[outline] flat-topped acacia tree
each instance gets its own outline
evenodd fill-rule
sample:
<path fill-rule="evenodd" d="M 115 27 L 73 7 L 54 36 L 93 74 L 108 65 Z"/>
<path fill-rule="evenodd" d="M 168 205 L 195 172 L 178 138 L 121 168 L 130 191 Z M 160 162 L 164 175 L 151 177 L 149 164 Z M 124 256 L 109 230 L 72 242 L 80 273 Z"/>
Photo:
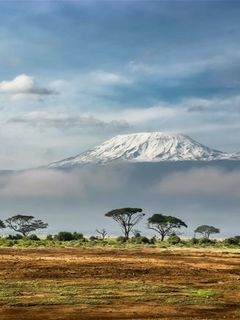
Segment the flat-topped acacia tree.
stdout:
<path fill-rule="evenodd" d="M 125 208 L 121 208 L 112 210 L 106 213 L 105 216 L 113 218 L 120 226 L 124 235 L 125 239 L 128 240 L 129 238 L 130 233 L 136 224 L 140 222 L 140 221 L 145 215 L 146 214 L 141 211 L 144 211 L 140 208 L 132 208 L 129 207 Z"/>
<path fill-rule="evenodd" d="M 33 216 L 26 215 L 22 215 L 18 214 L 20 215 L 16 215 L 5 220 L 6 226 L 7 227 L 15 231 L 16 232 L 20 233 L 24 236 L 26 236 L 33 231 L 35 231 L 39 229 L 42 229 L 47 228 L 48 224 L 40 220 L 36 220 Z"/>
<path fill-rule="evenodd" d="M 203 235 L 203 237 L 209 239 L 211 234 L 216 234 L 220 233 L 220 229 L 216 228 L 212 226 L 204 225 L 202 225 L 198 227 L 194 230 L 194 233 L 199 233 Z"/>
<path fill-rule="evenodd" d="M 170 235 L 175 231 L 173 230 L 178 229 L 182 227 L 187 227 L 187 225 L 180 219 L 176 217 L 159 214 L 154 214 L 149 218 L 148 219 L 148 228 L 153 230 L 157 232 L 160 236 L 161 241 L 162 241 L 166 238 L 165 237 Z"/>

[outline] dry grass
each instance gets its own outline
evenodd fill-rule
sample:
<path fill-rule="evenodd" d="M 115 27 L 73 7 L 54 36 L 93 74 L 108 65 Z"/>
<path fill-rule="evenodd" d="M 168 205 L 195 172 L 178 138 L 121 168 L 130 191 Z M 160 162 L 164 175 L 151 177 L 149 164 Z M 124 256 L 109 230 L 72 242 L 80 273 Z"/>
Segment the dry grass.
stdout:
<path fill-rule="evenodd" d="M 56 249 L 1 249 L 0 280 L 0 320 L 33 320 L 37 319 L 66 320 L 95 319 L 240 319 L 240 255 L 236 252 L 216 252 L 204 250 L 199 251 L 187 250 L 127 249 L 111 249 L 97 248 L 67 249 L 60 248 Z"/>

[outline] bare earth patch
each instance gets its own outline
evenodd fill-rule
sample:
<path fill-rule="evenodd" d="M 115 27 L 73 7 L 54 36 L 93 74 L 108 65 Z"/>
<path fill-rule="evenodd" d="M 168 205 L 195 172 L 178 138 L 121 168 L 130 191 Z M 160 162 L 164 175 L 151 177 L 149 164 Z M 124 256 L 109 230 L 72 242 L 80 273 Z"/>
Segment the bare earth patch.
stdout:
<path fill-rule="evenodd" d="M 202 250 L 182 250 L 138 249 L 85 248 L 71 249 L 56 248 L 52 249 L 6 249 L 0 248 L 0 320 L 43 320 L 118 319 L 240 319 L 240 253 L 234 252 L 221 252 Z"/>

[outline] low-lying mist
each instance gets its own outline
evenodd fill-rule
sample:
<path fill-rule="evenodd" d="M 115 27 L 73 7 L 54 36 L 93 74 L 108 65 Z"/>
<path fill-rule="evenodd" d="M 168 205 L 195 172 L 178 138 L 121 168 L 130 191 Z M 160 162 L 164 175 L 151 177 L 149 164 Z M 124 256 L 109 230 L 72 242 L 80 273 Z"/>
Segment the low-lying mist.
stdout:
<path fill-rule="evenodd" d="M 0 177 L 0 207 L 1 211 L 0 220 L 15 214 L 31 214 L 49 223 L 49 229 L 43 233 L 52 233 L 61 230 L 79 231 L 88 234 L 94 234 L 96 228 L 106 228 L 110 234 L 120 234 L 118 227 L 111 219 L 105 217 L 104 213 L 114 208 L 129 206 L 140 207 L 149 215 L 156 213 L 170 214 L 179 217 L 185 221 L 189 227 L 185 234 L 190 235 L 195 227 L 200 224 L 211 224 L 221 229 L 221 236 L 239 233 L 240 216 L 239 212 L 240 202 L 240 161 L 191 162 L 171 162 L 127 164 L 109 166 L 87 166 L 70 170 L 39 169 L 15 172 L 1 172 Z M 146 221 L 142 221 L 138 229 L 150 233 L 146 228 Z"/>

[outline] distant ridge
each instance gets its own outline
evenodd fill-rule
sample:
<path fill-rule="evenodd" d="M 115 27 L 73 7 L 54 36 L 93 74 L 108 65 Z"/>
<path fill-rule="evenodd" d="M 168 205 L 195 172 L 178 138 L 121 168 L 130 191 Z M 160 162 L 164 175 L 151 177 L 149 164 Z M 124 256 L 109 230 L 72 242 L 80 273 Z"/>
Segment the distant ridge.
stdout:
<path fill-rule="evenodd" d="M 226 160 L 240 160 L 240 153 L 232 154 L 209 148 L 199 143 L 186 135 L 157 132 L 144 132 L 142 133 L 138 133 L 118 135 L 109 140 L 108 140 L 97 146 L 73 157 L 52 163 L 47 167 L 52 168 L 65 168 L 90 164 L 105 164 L 119 162 L 150 162 L 173 161 L 203 161 Z"/>

